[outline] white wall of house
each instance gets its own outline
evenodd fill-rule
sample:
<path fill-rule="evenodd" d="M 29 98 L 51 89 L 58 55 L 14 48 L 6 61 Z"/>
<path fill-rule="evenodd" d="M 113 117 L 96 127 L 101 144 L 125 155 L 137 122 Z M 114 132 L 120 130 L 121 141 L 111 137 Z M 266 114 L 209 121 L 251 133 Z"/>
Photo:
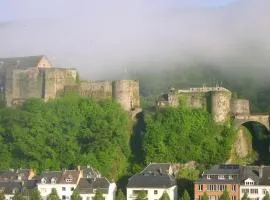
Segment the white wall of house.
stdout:
<path fill-rule="evenodd" d="M 159 200 L 162 196 L 164 192 L 167 192 L 170 198 L 170 200 L 177 200 L 177 186 L 173 186 L 169 188 L 127 188 L 127 200 L 135 200 L 137 196 L 135 192 L 133 191 L 147 191 L 147 198 L 150 200 Z"/>
<path fill-rule="evenodd" d="M 108 194 L 103 194 L 103 196 L 105 199 L 106 200 L 114 200 L 116 195 L 116 192 L 117 188 L 115 183 L 111 183 L 109 186 Z M 96 195 L 94 194 L 80 194 L 80 195 L 82 198 L 82 200 L 92 200 L 92 198 Z"/>
<path fill-rule="evenodd" d="M 247 193 L 249 198 L 251 198 L 251 200 L 262 200 L 266 193 L 267 191 L 270 195 L 270 184 L 269 186 L 265 185 L 240 185 L 240 199 L 245 195 L 243 194 Z"/>
<path fill-rule="evenodd" d="M 70 199 L 71 195 L 72 195 L 73 191 L 76 187 L 76 184 L 55 184 L 49 183 L 51 184 L 44 183 L 40 183 L 38 184 L 37 185 L 39 192 L 40 190 L 41 197 L 45 200 L 46 200 L 47 196 L 51 193 L 52 189 L 55 188 L 57 192 L 60 199 L 64 199 L 63 197 L 65 196 L 65 199 Z"/>
<path fill-rule="evenodd" d="M 5 194 L 5 200 L 12 200 L 14 196 L 14 194 Z"/>

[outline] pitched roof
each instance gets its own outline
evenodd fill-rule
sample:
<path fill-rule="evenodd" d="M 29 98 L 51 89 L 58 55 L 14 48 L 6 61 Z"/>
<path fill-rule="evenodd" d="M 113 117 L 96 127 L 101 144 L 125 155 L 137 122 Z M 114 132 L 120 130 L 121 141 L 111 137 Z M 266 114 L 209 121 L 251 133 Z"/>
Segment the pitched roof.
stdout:
<path fill-rule="evenodd" d="M 222 165 L 217 165 L 213 166 L 210 170 L 207 170 L 203 173 L 206 174 L 218 175 L 221 174 L 219 175 L 225 174 L 229 175 L 230 174 L 239 174 L 241 170 L 241 166 L 240 165 L 236 165 L 228 164 L 230 165 L 224 164 L 220 164 Z"/>
<path fill-rule="evenodd" d="M 15 181 L 0 181 L 0 189 L 2 189 L 3 190 L 5 194 L 13 194 L 17 191 L 21 191 L 22 186 L 21 182 Z"/>
<path fill-rule="evenodd" d="M 83 167 L 81 168 L 83 173 L 82 172 L 82 177 L 85 178 L 97 178 L 101 177 L 101 174 L 95 169 L 89 166 L 85 167 Z"/>
<path fill-rule="evenodd" d="M 1 58 L 0 59 L 0 68 L 7 68 L 11 67 L 18 68 L 26 68 L 37 67 L 38 64 L 43 57 L 46 57 L 43 55 L 39 55 L 37 56 L 19 57 Z"/>
<path fill-rule="evenodd" d="M 145 172 L 154 172 L 156 171 L 162 173 L 169 173 L 170 167 L 171 169 L 171 164 L 169 163 L 151 163 L 142 171 Z"/>
<path fill-rule="evenodd" d="M 102 178 L 81 178 L 78 184 L 77 188 L 79 192 L 79 193 L 84 194 L 89 194 L 94 193 L 94 190 L 99 190 L 103 193 L 108 193 L 109 188 L 110 184 L 110 182 L 104 177 L 100 177 Z"/>
<path fill-rule="evenodd" d="M 57 183 L 64 184 L 76 184 L 78 181 L 80 175 L 80 171 L 76 170 L 66 170 L 64 171 L 63 171 L 59 179 L 59 182 Z"/>
<path fill-rule="evenodd" d="M 38 183 L 40 183 L 43 178 L 46 179 L 47 183 L 51 183 L 51 179 L 54 178 L 55 178 L 56 182 L 57 183 L 58 183 L 62 173 L 61 171 L 46 171 L 42 173 L 41 173 L 39 177 L 38 178 Z"/>
<path fill-rule="evenodd" d="M 127 187 L 130 188 L 135 188 L 133 187 L 140 188 L 168 188 L 173 186 L 177 184 L 176 183 L 175 178 L 171 175 L 167 174 L 157 173 L 156 172 L 152 173 L 147 172 L 145 173 L 137 174 L 131 177 L 128 182 Z"/>
<path fill-rule="evenodd" d="M 19 179 L 23 180 L 27 180 L 29 177 L 30 173 L 30 169 L 18 169 L 16 170 L 0 171 L 0 180 L 4 180 L 2 181 L 9 180 L 19 180 Z"/>
<path fill-rule="evenodd" d="M 262 169 L 262 175 L 259 181 L 259 185 L 270 185 L 270 166 L 263 166 Z"/>

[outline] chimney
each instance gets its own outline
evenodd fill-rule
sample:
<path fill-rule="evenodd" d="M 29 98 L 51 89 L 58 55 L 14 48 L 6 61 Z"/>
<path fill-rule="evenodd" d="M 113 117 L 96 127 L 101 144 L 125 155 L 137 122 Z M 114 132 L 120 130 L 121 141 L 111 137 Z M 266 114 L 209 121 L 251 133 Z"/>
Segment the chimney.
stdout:
<path fill-rule="evenodd" d="M 262 164 L 259 168 L 259 178 L 262 178 L 263 174 L 263 170 L 264 166 Z"/>

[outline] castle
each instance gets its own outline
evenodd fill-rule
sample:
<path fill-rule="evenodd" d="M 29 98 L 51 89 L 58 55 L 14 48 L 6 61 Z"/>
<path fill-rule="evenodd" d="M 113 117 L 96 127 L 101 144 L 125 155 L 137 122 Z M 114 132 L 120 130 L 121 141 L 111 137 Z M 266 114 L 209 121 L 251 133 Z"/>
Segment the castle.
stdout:
<path fill-rule="evenodd" d="M 217 87 L 207 87 L 203 86 L 203 87 L 194 88 L 190 88 L 186 90 L 177 90 L 173 88 L 166 94 L 160 96 L 157 102 L 157 106 L 160 107 L 170 106 L 174 107 L 179 106 L 184 106 L 194 108 L 201 108 L 207 110 L 212 116 L 215 122 L 221 123 L 225 122 L 232 117 L 240 117 L 238 116 L 250 117 L 250 109 L 249 100 L 243 99 L 233 99 L 232 94 L 229 90 L 223 87 L 215 86 Z"/>
<path fill-rule="evenodd" d="M 76 69 L 72 68 L 69 69 L 65 68 L 55 68 L 51 63 L 46 56 L 40 55 L 42 56 L 17 57 L 9 58 L 0 58 L 0 91 L 5 100 L 7 106 L 12 106 L 20 104 L 29 98 L 40 98 L 46 101 L 53 99 L 65 92 L 71 90 L 77 92 L 80 96 L 91 97 L 98 100 L 110 98 L 114 99 L 121 104 L 126 111 L 134 111 L 140 107 L 139 88 L 139 82 L 135 80 L 98 81 L 82 81 L 78 80 L 78 73 Z"/>

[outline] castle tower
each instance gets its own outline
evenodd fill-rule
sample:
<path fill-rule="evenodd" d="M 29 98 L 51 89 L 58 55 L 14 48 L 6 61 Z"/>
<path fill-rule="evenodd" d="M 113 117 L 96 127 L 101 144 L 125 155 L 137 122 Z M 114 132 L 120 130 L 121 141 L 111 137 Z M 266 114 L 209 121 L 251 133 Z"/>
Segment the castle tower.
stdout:
<path fill-rule="evenodd" d="M 231 106 L 231 113 L 234 115 L 238 115 L 240 114 L 245 115 L 249 115 L 250 113 L 250 107 L 249 100 L 245 99 L 234 99 L 233 101 L 232 99 Z"/>
<path fill-rule="evenodd" d="M 139 81 L 133 80 L 120 80 L 116 81 L 113 81 L 113 98 L 122 105 L 123 108 L 127 111 L 131 111 L 135 109 L 140 107 L 139 85 Z"/>
<path fill-rule="evenodd" d="M 220 123 L 226 122 L 229 118 L 230 114 L 230 108 L 231 96 L 231 92 L 229 91 L 212 91 L 211 94 L 211 113 L 213 118 L 215 122 Z"/>

